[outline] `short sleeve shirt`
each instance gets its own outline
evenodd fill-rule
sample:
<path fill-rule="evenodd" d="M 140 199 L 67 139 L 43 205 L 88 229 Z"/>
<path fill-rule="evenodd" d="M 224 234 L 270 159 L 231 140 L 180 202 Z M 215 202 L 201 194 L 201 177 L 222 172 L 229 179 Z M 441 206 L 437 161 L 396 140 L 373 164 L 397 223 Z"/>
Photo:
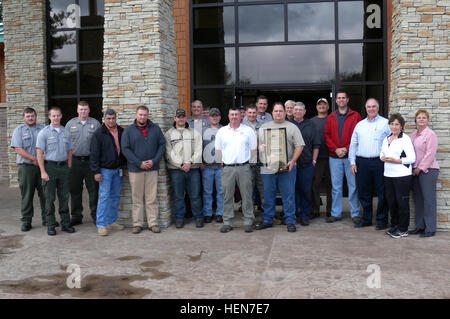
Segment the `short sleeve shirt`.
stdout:
<path fill-rule="evenodd" d="M 71 141 L 73 146 L 73 155 L 78 156 L 90 156 L 90 145 L 92 137 L 94 133 L 101 125 L 96 119 L 89 117 L 87 121 L 83 124 L 78 118 L 73 118 L 67 123 L 65 128 L 70 132 Z"/>
<path fill-rule="evenodd" d="M 287 146 L 288 158 L 288 162 L 292 158 L 294 151 L 295 147 L 302 146 L 306 145 L 300 131 L 296 125 L 288 121 L 284 121 L 283 123 L 276 123 L 273 121 L 262 125 L 258 132 L 259 136 L 259 143 L 264 145 L 266 140 L 265 136 L 268 129 L 274 129 L 285 128 L 286 130 Z M 270 174 L 277 173 L 270 170 L 263 166 L 261 168 L 261 174 Z M 264 154 L 260 154 L 260 159 L 264 158 Z"/>
<path fill-rule="evenodd" d="M 68 151 L 72 149 L 72 145 L 69 131 L 64 128 L 64 126 L 60 126 L 59 133 L 58 130 L 52 127 L 52 125 L 48 125 L 39 132 L 37 139 L 36 148 L 43 150 L 44 154 L 44 159 L 50 161 L 67 161 Z"/>
<path fill-rule="evenodd" d="M 11 142 L 11 148 L 21 148 L 31 155 L 36 156 L 36 146 L 37 136 L 40 131 L 45 127 L 41 124 L 37 124 L 33 127 L 30 127 L 26 124 L 22 124 L 14 129 Z M 16 164 L 21 164 L 25 163 L 29 164 L 33 163 L 29 160 L 17 154 L 16 159 Z"/>
<path fill-rule="evenodd" d="M 221 128 L 217 133 L 215 141 L 215 149 L 222 151 L 222 162 L 227 165 L 234 164 L 241 164 L 250 161 L 251 151 L 257 149 L 257 139 L 253 129 L 246 125 L 241 125 L 236 129 L 231 128 L 229 124 L 226 126 Z"/>

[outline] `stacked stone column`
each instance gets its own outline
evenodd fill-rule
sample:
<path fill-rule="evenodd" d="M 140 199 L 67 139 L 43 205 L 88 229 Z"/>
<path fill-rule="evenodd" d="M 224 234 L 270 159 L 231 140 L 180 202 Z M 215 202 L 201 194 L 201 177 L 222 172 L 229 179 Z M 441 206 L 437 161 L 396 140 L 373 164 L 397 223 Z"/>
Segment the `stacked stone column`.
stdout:
<path fill-rule="evenodd" d="M 45 0 L 28 1 L 24 0 L 3 0 L 5 54 L 5 63 L 7 122 L 7 129 L 9 168 L 9 179 L 12 186 L 18 186 L 18 167 L 15 163 L 16 155 L 9 147 L 13 131 L 16 126 L 23 123 L 22 114 L 25 107 L 32 107 L 37 111 L 39 123 L 46 123 L 45 115 L 47 102 L 46 40 L 45 7 Z"/>
<path fill-rule="evenodd" d="M 450 5 L 449 1 L 431 0 L 422 0 L 408 1 L 394 0 L 392 18 L 391 79 L 390 113 L 400 112 L 407 122 L 406 131 L 409 135 L 415 128 L 414 119 L 415 112 L 420 108 L 426 109 L 431 115 L 430 127 L 437 133 L 439 141 L 437 159 L 441 167 L 437 187 L 437 211 L 438 227 L 450 229 L 450 131 L 449 127 L 450 119 L 449 97 L 450 67 L 449 55 L 450 47 L 448 28 L 450 21 Z"/>
<path fill-rule="evenodd" d="M 168 0 L 149 1 L 145 0 L 105 0 L 105 16 L 103 82 L 103 108 L 114 108 L 118 113 L 118 123 L 123 126 L 130 125 L 133 121 L 137 105 L 144 104 L 150 109 L 149 117 L 155 123 L 159 125 L 164 133 L 172 124 L 173 116 L 178 105 L 177 98 L 176 59 L 174 25 L 172 9 L 172 1 Z M 161 160 L 158 183 L 158 196 L 160 216 L 159 225 L 166 228 L 170 223 L 171 202 L 170 197 L 170 186 L 165 161 Z M 125 177 L 119 208 L 119 222 L 131 227 L 131 191 L 128 179 Z"/>

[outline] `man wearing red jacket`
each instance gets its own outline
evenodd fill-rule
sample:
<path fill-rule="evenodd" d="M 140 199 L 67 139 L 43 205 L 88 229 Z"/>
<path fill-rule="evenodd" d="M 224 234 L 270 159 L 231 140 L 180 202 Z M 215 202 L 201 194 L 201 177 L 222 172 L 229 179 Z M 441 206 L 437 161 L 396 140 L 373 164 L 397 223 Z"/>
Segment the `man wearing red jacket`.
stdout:
<path fill-rule="evenodd" d="M 337 92 L 336 102 L 338 109 L 331 113 L 326 120 L 324 136 L 326 144 L 329 150 L 329 161 L 332 184 L 332 203 L 331 216 L 326 219 L 329 224 L 342 219 L 343 178 L 345 173 L 348 189 L 348 198 L 350 206 L 350 214 L 354 223 L 358 223 L 360 219 L 359 214 L 360 210 L 359 205 L 356 188 L 355 178 L 351 173 L 350 166 L 350 162 L 348 158 L 348 152 L 352 134 L 357 123 L 362 119 L 358 112 L 351 110 L 348 106 L 349 99 L 346 92 Z"/>

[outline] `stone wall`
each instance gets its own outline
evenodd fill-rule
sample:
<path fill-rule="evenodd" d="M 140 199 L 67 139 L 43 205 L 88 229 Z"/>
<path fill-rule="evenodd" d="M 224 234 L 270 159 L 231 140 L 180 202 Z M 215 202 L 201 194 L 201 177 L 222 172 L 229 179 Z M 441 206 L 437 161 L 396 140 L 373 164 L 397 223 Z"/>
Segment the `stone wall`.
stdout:
<path fill-rule="evenodd" d="M 119 112 L 118 123 L 123 126 L 129 125 L 134 119 L 136 105 L 143 104 L 150 108 L 150 119 L 161 127 L 164 133 L 172 124 L 173 116 L 178 105 L 177 96 L 176 61 L 174 25 L 171 0 L 148 1 L 144 0 L 105 0 L 105 16 L 103 80 L 103 108 L 112 108 Z M 170 192 L 168 174 L 164 160 L 161 160 L 158 184 L 158 197 L 160 213 L 159 226 L 167 227 L 170 223 L 171 207 Z M 128 179 L 124 179 L 119 209 L 119 222 L 131 227 L 131 193 Z"/>
<path fill-rule="evenodd" d="M 7 132 L 8 146 L 9 146 L 13 130 L 18 125 L 23 123 L 22 114 L 25 107 L 32 106 L 38 113 L 38 122 L 43 123 L 47 104 L 46 47 L 45 0 L 36 0 L 32 1 L 22 0 L 3 0 L 5 55 L 5 62 L 7 117 L 8 128 Z M 18 168 L 15 164 L 15 153 L 10 148 L 8 152 L 10 172 L 10 184 L 17 186 L 17 174 Z"/>
<path fill-rule="evenodd" d="M 8 182 L 9 178 L 9 172 L 8 153 L 8 149 L 9 141 L 8 143 L 7 124 L 7 109 L 5 103 L 0 103 L 0 182 Z"/>
<path fill-rule="evenodd" d="M 415 129 L 414 120 L 414 115 L 418 108 L 424 108 L 428 110 L 431 116 L 430 127 L 438 134 L 439 144 L 437 158 L 441 168 L 437 188 L 438 227 L 442 229 L 450 229 L 450 132 L 449 128 L 450 118 L 449 98 L 450 66 L 449 56 L 450 48 L 448 29 L 450 21 L 450 1 L 428 0 L 402 1 L 394 0 L 392 16 L 391 79 L 390 106 L 390 113 L 399 112 L 404 116 L 407 123 L 405 132 L 410 133 Z"/>

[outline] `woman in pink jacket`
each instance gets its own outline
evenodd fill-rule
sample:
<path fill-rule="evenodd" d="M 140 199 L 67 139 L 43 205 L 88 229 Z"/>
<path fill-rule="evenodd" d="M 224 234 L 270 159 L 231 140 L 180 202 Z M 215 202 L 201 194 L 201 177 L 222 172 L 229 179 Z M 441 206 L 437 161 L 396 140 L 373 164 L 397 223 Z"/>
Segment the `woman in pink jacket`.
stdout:
<path fill-rule="evenodd" d="M 420 237 L 431 237 L 435 235 L 436 229 L 436 185 L 439 172 L 439 166 L 437 162 L 436 157 L 438 143 L 438 139 L 435 133 L 428 127 L 429 117 L 429 113 L 425 110 L 419 109 L 415 115 L 415 121 L 417 126 L 417 130 L 411 134 L 411 138 L 416 154 L 416 161 L 413 165 L 413 191 L 415 206 L 415 229 L 409 232 L 409 235 L 420 234 Z"/>

